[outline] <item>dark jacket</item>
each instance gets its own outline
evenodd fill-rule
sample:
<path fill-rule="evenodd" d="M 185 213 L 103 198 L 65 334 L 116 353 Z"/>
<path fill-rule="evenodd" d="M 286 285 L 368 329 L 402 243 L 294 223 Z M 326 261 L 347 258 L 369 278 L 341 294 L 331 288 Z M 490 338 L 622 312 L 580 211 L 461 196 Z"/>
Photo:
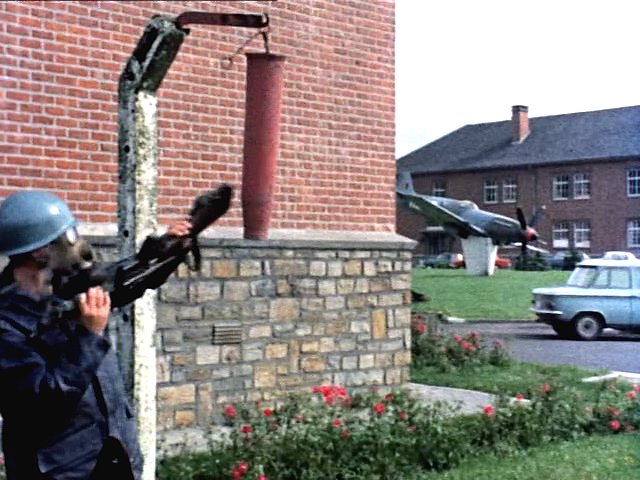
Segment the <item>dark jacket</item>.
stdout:
<path fill-rule="evenodd" d="M 4 418 L 2 439 L 8 480 L 56 479 L 63 480 L 86 480 L 94 469 L 99 454 L 107 438 L 110 445 L 120 445 L 130 460 L 137 479 L 140 475 L 142 463 L 136 435 L 134 418 L 126 397 L 115 353 L 106 338 L 96 335 L 74 321 L 63 318 L 52 320 L 50 315 L 51 299 L 38 300 L 12 286 L 0 292 L 0 412 Z"/>

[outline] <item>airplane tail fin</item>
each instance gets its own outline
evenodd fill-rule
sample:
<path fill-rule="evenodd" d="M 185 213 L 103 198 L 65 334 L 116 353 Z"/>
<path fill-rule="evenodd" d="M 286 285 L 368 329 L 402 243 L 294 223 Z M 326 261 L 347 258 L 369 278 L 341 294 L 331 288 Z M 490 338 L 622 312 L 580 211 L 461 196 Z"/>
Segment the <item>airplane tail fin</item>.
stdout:
<path fill-rule="evenodd" d="M 397 173 L 397 177 L 396 192 L 403 194 L 414 194 L 416 193 L 414 189 L 411 174 L 409 171 L 402 171 Z"/>

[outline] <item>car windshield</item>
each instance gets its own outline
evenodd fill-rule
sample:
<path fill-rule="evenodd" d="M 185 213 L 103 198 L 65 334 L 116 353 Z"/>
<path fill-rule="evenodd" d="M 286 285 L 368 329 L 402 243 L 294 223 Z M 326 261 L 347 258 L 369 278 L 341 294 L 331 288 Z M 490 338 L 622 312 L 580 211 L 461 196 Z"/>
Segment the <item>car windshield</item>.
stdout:
<path fill-rule="evenodd" d="M 588 287 L 592 284 L 594 279 L 596 276 L 596 267 L 577 267 L 573 272 L 569 278 L 567 282 L 567 286 L 580 287 Z"/>

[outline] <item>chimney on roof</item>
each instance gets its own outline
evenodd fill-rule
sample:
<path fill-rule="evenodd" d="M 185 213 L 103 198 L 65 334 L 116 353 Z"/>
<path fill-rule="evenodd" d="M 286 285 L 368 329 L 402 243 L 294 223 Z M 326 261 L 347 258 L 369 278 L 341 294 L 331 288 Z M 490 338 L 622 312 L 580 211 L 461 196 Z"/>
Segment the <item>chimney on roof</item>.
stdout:
<path fill-rule="evenodd" d="M 523 105 L 512 106 L 512 122 L 513 134 L 512 143 L 522 143 L 526 139 L 530 132 L 528 114 L 528 107 Z"/>

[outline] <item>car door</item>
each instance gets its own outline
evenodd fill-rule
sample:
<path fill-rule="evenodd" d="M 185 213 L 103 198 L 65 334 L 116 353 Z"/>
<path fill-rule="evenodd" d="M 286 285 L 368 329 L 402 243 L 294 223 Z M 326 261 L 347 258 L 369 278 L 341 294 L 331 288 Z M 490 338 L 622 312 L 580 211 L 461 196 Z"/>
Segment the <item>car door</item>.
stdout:
<path fill-rule="evenodd" d="M 627 267 L 603 267 L 598 269 L 598 272 L 591 286 L 594 297 L 594 306 L 597 306 L 597 310 L 601 311 L 605 317 L 607 324 L 611 326 L 616 325 L 627 325 L 631 323 L 632 319 L 632 298 L 631 269 Z"/>
<path fill-rule="evenodd" d="M 639 327 L 640 327 L 640 267 L 631 267 L 632 277 L 632 285 L 631 308 L 631 323 Z"/>

